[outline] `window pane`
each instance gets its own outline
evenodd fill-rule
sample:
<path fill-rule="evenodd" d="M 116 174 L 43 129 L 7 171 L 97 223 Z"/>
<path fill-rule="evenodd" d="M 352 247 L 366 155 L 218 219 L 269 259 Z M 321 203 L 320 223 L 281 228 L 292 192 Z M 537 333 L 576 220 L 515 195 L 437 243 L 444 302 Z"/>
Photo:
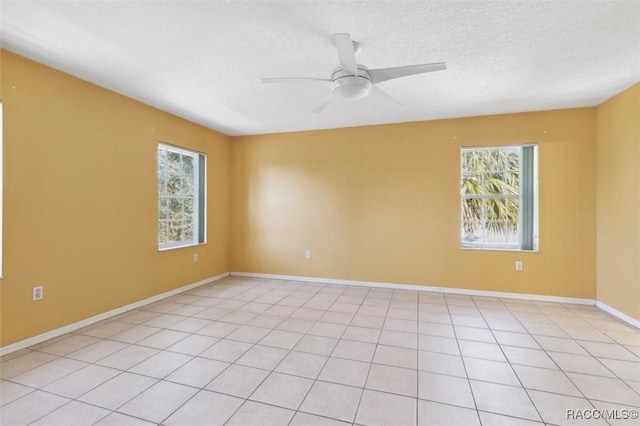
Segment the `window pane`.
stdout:
<path fill-rule="evenodd" d="M 482 199 L 462 199 L 463 209 L 462 213 L 463 217 L 463 234 L 468 241 L 476 240 L 478 231 L 482 228 Z"/>
<path fill-rule="evenodd" d="M 163 147 L 159 147 L 158 152 L 158 163 L 159 171 L 163 169 L 166 167 L 167 157 L 167 149 Z"/>
<path fill-rule="evenodd" d="M 461 192 L 464 196 L 466 194 L 471 195 L 484 194 L 483 184 L 484 180 L 484 175 L 475 173 L 470 173 L 463 176 L 461 186 Z"/>
<path fill-rule="evenodd" d="M 495 149 L 471 149 L 462 151 L 462 194 L 481 195 L 492 195 L 507 194 L 516 195 L 519 191 L 519 151 L 509 148 L 497 148 Z"/>
<path fill-rule="evenodd" d="M 181 161 L 181 154 L 177 152 L 173 151 L 169 151 L 168 154 L 169 167 L 170 167 L 172 173 L 179 171 L 179 169 Z"/>
<path fill-rule="evenodd" d="M 505 147 L 479 148 L 462 148 L 461 153 L 461 237 L 463 246 L 500 248 L 519 248 L 521 243 L 520 235 L 521 209 L 521 162 L 523 146 L 507 146 Z M 529 203 L 533 208 L 534 202 Z"/>
<path fill-rule="evenodd" d="M 193 176 L 193 172 L 194 168 L 193 165 L 194 161 L 194 157 L 190 155 L 183 155 L 182 158 L 183 162 L 182 166 L 182 174 L 185 175 L 189 176 Z"/>
<path fill-rule="evenodd" d="M 183 175 L 181 181 L 181 193 L 184 194 L 192 195 L 194 186 L 193 184 L 194 178 L 193 174 L 189 175 Z"/>
<path fill-rule="evenodd" d="M 193 221 L 186 220 L 184 226 L 184 239 L 187 240 L 193 240 L 194 236 L 194 226 Z"/>
<path fill-rule="evenodd" d="M 160 244 L 163 244 L 168 242 L 169 241 L 168 236 L 168 225 L 166 221 L 159 221 L 158 238 Z"/>
<path fill-rule="evenodd" d="M 163 174 L 159 174 L 158 177 L 158 193 L 161 194 L 165 194 L 167 191 L 167 183 L 166 176 Z"/>
<path fill-rule="evenodd" d="M 204 220 L 206 204 L 204 199 L 205 179 L 204 173 L 197 173 L 198 170 L 206 171 L 206 160 L 203 155 L 182 149 L 159 144 L 158 151 L 158 236 L 159 248 L 177 247 L 204 241 L 204 235 L 205 225 Z"/>
<path fill-rule="evenodd" d="M 467 199 L 463 199 L 462 205 L 463 207 L 463 229 L 466 235 L 467 240 L 471 241 L 482 240 L 487 223 L 487 219 L 489 206 L 486 199 L 480 198 L 471 198 Z"/>
<path fill-rule="evenodd" d="M 505 229 L 509 232 L 516 232 L 518 225 L 520 222 L 520 199 L 505 199 L 505 209 L 506 211 L 505 216 L 506 224 Z"/>
<path fill-rule="evenodd" d="M 479 156 L 479 151 L 475 150 L 462 150 L 462 172 L 463 176 L 470 173 L 477 173 L 478 170 L 481 170 L 481 167 L 478 166 Z"/>
<path fill-rule="evenodd" d="M 493 232 L 500 233 L 510 232 L 517 228 L 519 217 L 519 200 L 515 199 L 508 199 L 495 198 L 491 199 L 485 199 L 483 208 L 484 214 L 488 224 L 487 228 Z"/>
<path fill-rule="evenodd" d="M 171 220 L 167 222 L 169 226 L 168 231 L 168 237 L 169 241 L 176 242 L 183 241 L 183 235 L 182 220 Z"/>
<path fill-rule="evenodd" d="M 470 199 L 464 200 L 463 223 L 463 242 L 469 243 L 474 245 L 483 244 L 494 246 L 510 246 L 519 242 L 518 233 L 518 228 L 519 200 L 515 199 L 507 199 L 496 198 L 492 199 Z"/>
<path fill-rule="evenodd" d="M 169 200 L 169 218 L 174 219 L 178 219 L 182 218 L 183 212 L 183 203 L 182 199 L 172 198 L 170 199 Z"/>
<path fill-rule="evenodd" d="M 167 219 L 169 214 L 168 200 L 165 198 L 160 198 L 159 203 L 159 219 Z"/>
<path fill-rule="evenodd" d="M 169 174 L 167 177 L 166 182 L 167 188 L 166 193 L 169 194 L 180 194 L 181 192 L 181 180 L 179 175 L 173 174 Z"/>
<path fill-rule="evenodd" d="M 193 199 L 184 199 L 183 202 L 184 216 L 185 220 L 193 220 L 193 213 L 194 215 L 193 209 L 194 203 Z"/>

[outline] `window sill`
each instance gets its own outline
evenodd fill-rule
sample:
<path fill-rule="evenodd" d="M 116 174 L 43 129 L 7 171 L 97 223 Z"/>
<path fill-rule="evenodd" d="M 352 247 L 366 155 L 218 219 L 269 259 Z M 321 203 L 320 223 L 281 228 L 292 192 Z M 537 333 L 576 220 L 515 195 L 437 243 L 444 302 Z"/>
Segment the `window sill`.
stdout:
<path fill-rule="evenodd" d="M 204 242 L 202 243 L 198 243 L 184 244 L 178 245 L 159 248 L 158 247 L 158 252 L 172 251 L 173 250 L 185 248 L 194 247 L 205 245 L 208 243 Z"/>
<path fill-rule="evenodd" d="M 529 250 L 525 250 L 517 248 L 512 248 L 514 249 L 508 248 L 486 247 L 470 247 L 460 246 L 461 250 L 478 251 L 487 251 L 510 252 L 534 253 L 539 252 L 539 249 Z"/>

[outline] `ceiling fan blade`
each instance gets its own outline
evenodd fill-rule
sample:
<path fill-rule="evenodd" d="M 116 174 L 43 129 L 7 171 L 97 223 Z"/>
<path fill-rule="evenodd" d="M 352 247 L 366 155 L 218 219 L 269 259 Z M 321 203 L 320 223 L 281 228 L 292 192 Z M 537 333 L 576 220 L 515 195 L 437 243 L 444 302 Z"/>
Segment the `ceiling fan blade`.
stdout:
<path fill-rule="evenodd" d="M 340 66 L 341 68 L 355 76 L 359 75 L 358 74 L 355 52 L 353 43 L 350 34 L 345 33 L 335 34 L 336 45 L 340 62 Z"/>
<path fill-rule="evenodd" d="M 299 82 L 314 81 L 331 82 L 331 79 L 316 78 L 304 77 L 286 77 L 282 78 L 261 78 L 262 83 L 282 83 Z"/>
<path fill-rule="evenodd" d="M 425 64 L 418 65 L 406 66 L 377 69 L 367 71 L 371 79 L 371 82 L 374 84 L 392 79 L 418 74 L 442 70 L 446 70 L 446 63 L 442 62 L 437 63 Z"/>
<path fill-rule="evenodd" d="M 329 96 L 325 101 L 313 110 L 313 113 L 317 114 L 319 113 L 328 105 L 333 101 L 333 96 Z"/>
<path fill-rule="evenodd" d="M 402 106 L 402 103 L 378 87 L 374 85 L 372 87 L 372 94 L 380 98 L 384 98 L 392 103 L 396 104 L 398 106 Z"/>

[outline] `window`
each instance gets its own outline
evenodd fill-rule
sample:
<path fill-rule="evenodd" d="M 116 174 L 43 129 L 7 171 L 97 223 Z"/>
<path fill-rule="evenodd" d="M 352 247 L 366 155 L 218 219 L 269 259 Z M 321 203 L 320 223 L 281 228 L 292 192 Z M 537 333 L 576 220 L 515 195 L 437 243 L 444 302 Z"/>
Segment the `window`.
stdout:
<path fill-rule="evenodd" d="M 164 144 L 158 145 L 158 246 L 159 250 L 205 243 L 205 212 L 206 204 L 205 195 L 206 157 L 202 154 Z"/>
<path fill-rule="evenodd" d="M 461 148 L 461 244 L 463 248 L 503 249 L 508 250 L 537 250 L 538 242 L 537 231 L 537 148 L 534 144 L 525 146 L 479 147 Z"/>

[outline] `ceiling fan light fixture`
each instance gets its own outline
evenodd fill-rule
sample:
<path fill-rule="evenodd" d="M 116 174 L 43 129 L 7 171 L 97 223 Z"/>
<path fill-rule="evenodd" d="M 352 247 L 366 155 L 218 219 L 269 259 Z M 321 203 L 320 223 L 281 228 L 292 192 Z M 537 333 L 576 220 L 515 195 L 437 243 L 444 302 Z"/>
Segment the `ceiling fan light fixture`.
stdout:
<path fill-rule="evenodd" d="M 366 97 L 369 93 L 371 88 L 371 84 L 370 80 L 362 76 L 346 76 L 348 77 L 343 77 L 336 80 L 332 83 L 332 91 L 334 95 L 346 100 L 357 100 Z"/>
<path fill-rule="evenodd" d="M 389 80 L 446 69 L 446 63 L 443 62 L 374 69 L 370 69 L 356 62 L 356 56 L 362 48 L 358 42 L 353 41 L 350 34 L 346 33 L 335 34 L 335 42 L 339 61 L 339 65 L 332 73 L 329 79 L 313 77 L 263 78 L 262 83 L 312 81 L 331 82 L 331 96 L 321 105 L 312 111 L 319 114 L 333 99 L 339 98 L 353 101 L 365 98 L 373 91 L 384 96 L 400 106 L 402 104 L 376 86 L 379 83 Z"/>

